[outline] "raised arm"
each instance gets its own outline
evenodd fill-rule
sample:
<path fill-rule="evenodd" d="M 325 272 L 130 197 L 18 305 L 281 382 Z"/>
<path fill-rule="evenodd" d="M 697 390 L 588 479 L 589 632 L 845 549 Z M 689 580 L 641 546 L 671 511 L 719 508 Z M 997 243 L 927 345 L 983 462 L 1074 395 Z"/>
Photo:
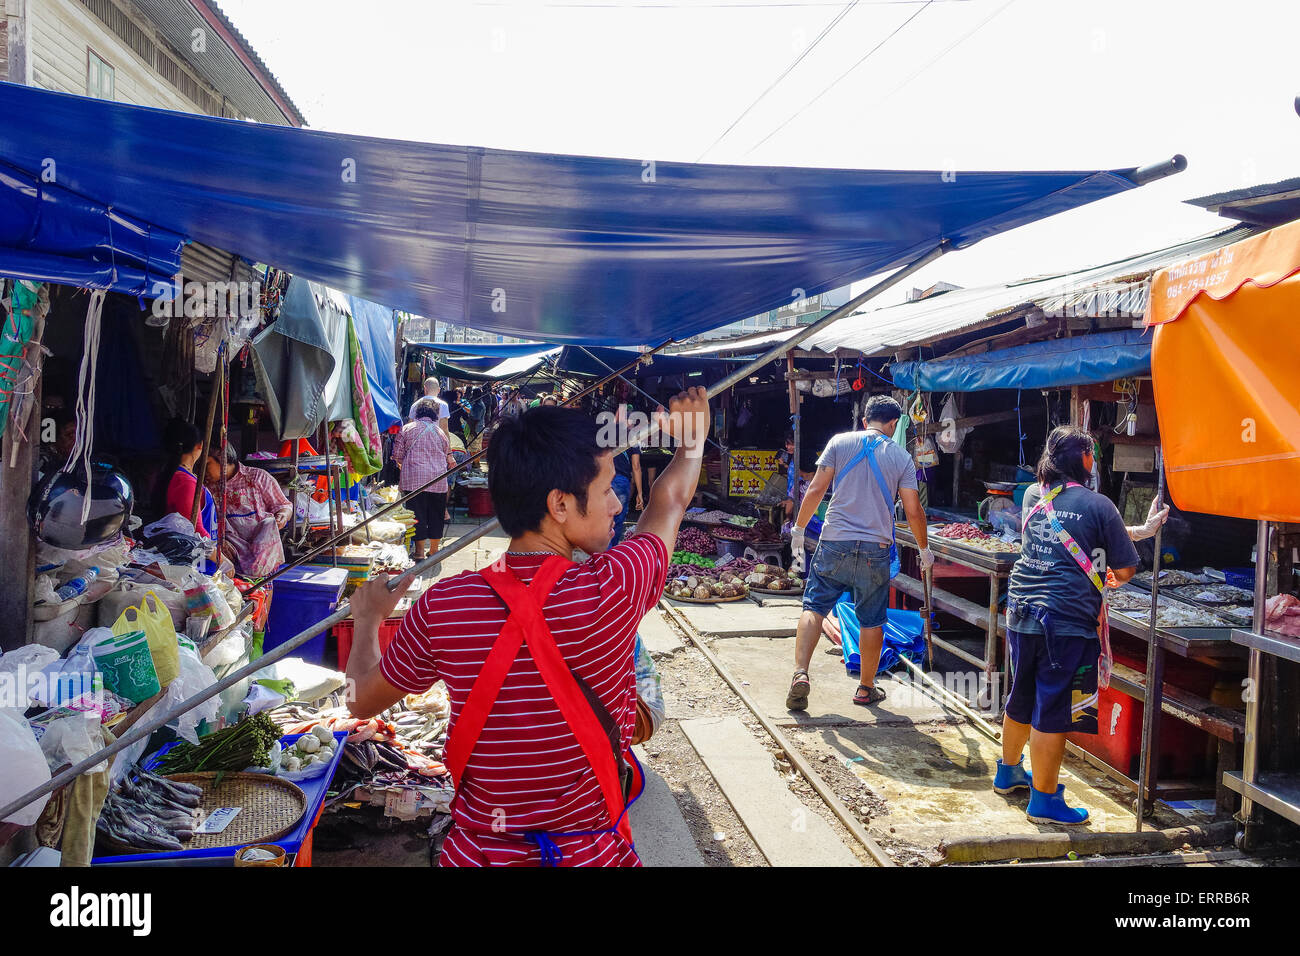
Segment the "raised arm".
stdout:
<path fill-rule="evenodd" d="M 637 533 L 650 533 L 660 537 L 670 555 L 674 549 L 680 522 L 696 491 L 704 448 L 710 424 L 710 415 L 706 390 L 701 387 L 693 387 L 671 399 L 667 414 L 661 417 L 661 427 L 682 443 L 669 464 L 656 479 L 651 488 L 647 505 L 637 525 Z"/>

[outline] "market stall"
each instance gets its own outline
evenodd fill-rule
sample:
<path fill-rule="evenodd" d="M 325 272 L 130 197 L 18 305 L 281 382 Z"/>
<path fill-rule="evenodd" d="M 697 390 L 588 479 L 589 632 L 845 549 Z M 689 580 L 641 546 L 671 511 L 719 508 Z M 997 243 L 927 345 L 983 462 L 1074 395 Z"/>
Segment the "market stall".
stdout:
<path fill-rule="evenodd" d="M 1300 660 L 1300 584 L 1295 577 L 1295 524 L 1300 518 L 1295 490 L 1300 479 L 1300 398 L 1294 316 L 1300 294 L 1299 224 L 1292 223 L 1239 242 L 1215 254 L 1199 257 L 1156 275 L 1147 323 L 1154 327 L 1153 374 L 1164 436 L 1170 495 L 1180 507 L 1221 513 L 1257 522 L 1251 621 L 1232 630 L 1231 640 L 1248 650 L 1245 702 L 1245 747 L 1241 769 L 1225 772 L 1223 782 L 1241 796 L 1242 845 L 1255 846 L 1265 828 L 1255 811 L 1258 805 L 1293 823 L 1300 823 L 1300 788 L 1294 731 L 1297 666 Z"/>

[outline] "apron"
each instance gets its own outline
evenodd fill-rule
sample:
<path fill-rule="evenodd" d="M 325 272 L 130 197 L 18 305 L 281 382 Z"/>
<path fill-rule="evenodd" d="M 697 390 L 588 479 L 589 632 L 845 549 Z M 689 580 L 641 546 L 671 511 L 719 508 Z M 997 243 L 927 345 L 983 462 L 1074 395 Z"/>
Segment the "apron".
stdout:
<path fill-rule="evenodd" d="M 633 845 L 627 810 L 644 789 L 644 775 L 629 746 L 619 741 L 619 732 L 603 705 L 569 667 L 557 646 L 542 612 L 543 603 L 572 562 L 558 556 L 547 557 L 530 584 L 525 586 L 509 567 L 491 567 L 478 571 L 503 602 L 510 614 L 476 679 L 445 748 L 444 763 L 454 779 L 458 800 L 466 767 L 509 671 L 525 641 L 548 689 L 577 740 L 605 798 L 608 827 L 590 831 L 528 831 L 513 834 L 538 845 L 542 866 L 558 866 L 563 856 L 553 836 L 597 836 L 616 832 Z"/>
<path fill-rule="evenodd" d="M 1056 514 L 1052 501 L 1059 493 L 1069 487 L 1083 487 L 1075 482 L 1067 482 L 1061 486 L 1044 495 L 1024 517 L 1021 528 L 1027 527 L 1030 518 L 1040 509 L 1044 510 L 1051 526 L 1059 541 L 1098 590 L 1101 596 L 1101 606 L 1099 620 L 1100 655 L 1098 662 L 1098 686 L 1102 689 L 1109 688 L 1113 662 L 1109 638 L 1108 606 L 1105 583 L 1072 535 L 1065 529 Z M 1045 608 L 1019 603 L 1012 609 L 1023 616 L 1033 616 L 1042 624 L 1049 648 L 1054 636 L 1050 614 Z"/>

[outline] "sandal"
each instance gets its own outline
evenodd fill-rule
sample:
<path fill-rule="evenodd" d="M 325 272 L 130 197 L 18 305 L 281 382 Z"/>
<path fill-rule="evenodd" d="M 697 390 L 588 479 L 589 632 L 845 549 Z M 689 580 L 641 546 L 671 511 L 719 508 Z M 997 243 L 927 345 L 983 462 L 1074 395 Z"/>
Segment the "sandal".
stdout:
<path fill-rule="evenodd" d="M 874 686 L 868 687 L 859 685 L 853 696 L 852 702 L 856 705 L 863 706 L 871 706 L 886 699 L 886 694 L 884 690 Z"/>
<path fill-rule="evenodd" d="M 792 710 L 806 710 L 810 691 L 810 683 L 807 670 L 797 669 L 794 673 L 786 701 L 787 709 Z"/>

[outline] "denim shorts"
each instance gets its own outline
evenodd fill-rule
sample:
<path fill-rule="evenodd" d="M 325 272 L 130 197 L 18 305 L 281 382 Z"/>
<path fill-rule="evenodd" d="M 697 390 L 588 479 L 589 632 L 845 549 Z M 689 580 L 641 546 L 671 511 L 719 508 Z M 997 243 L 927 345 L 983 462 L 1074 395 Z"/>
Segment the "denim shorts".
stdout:
<path fill-rule="evenodd" d="M 803 609 L 826 616 L 846 591 L 851 594 L 861 628 L 881 627 L 885 624 L 889 590 L 890 546 L 867 541 L 823 541 L 818 544 L 811 562 L 803 597 Z"/>

